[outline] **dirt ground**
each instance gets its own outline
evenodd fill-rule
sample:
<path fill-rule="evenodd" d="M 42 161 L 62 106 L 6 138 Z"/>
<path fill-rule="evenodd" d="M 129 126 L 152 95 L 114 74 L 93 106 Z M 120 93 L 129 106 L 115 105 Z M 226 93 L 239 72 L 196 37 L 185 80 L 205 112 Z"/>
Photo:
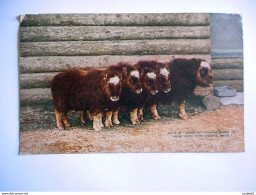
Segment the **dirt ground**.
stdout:
<path fill-rule="evenodd" d="M 64 153 L 104 153 L 127 152 L 240 152 L 244 151 L 244 106 L 227 106 L 215 111 L 205 112 L 195 115 L 190 116 L 189 120 L 183 120 L 176 118 L 163 117 L 160 121 L 151 120 L 147 120 L 138 125 L 120 125 L 108 129 L 104 128 L 102 132 L 96 132 L 92 129 L 77 127 L 72 127 L 64 131 L 60 131 L 56 129 L 25 131 L 20 131 L 20 154 L 41 154 Z"/>

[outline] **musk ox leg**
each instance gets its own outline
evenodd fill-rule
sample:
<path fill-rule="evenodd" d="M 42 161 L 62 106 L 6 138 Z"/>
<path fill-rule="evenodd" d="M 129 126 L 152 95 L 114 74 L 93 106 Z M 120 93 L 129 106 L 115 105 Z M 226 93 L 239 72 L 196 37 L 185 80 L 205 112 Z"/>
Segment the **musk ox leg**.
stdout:
<path fill-rule="evenodd" d="M 67 116 L 66 112 L 64 115 L 63 113 L 63 120 L 65 127 L 71 127 L 71 125 L 67 117 Z"/>
<path fill-rule="evenodd" d="M 155 104 L 151 105 L 150 106 L 150 110 L 152 114 L 154 119 L 156 120 L 160 120 L 161 118 L 158 113 L 157 109 L 157 105 Z"/>
<path fill-rule="evenodd" d="M 144 121 L 143 114 L 143 108 L 144 107 L 138 109 L 138 119 L 142 121 L 143 119 Z"/>
<path fill-rule="evenodd" d="M 184 120 L 189 118 L 190 117 L 186 114 L 185 109 L 185 100 L 182 100 L 179 105 L 179 116 L 181 119 L 185 119 Z"/>
<path fill-rule="evenodd" d="M 114 112 L 113 110 L 113 123 L 117 125 L 121 124 L 120 123 L 120 121 L 118 119 L 119 110 L 115 110 Z"/>
<path fill-rule="evenodd" d="M 100 113 L 92 116 L 93 120 L 93 127 L 95 131 L 101 131 L 102 129 L 100 122 L 101 123 L 102 114 Z"/>
<path fill-rule="evenodd" d="M 94 120 L 93 119 L 89 111 L 87 111 L 87 115 L 90 120 Z"/>
<path fill-rule="evenodd" d="M 56 110 L 55 109 L 56 121 L 58 129 L 63 130 L 64 130 L 65 127 L 63 121 L 63 113 L 61 113 Z"/>
<path fill-rule="evenodd" d="M 86 124 L 87 120 L 87 116 L 86 111 L 82 111 L 81 114 L 81 120 L 82 124 Z"/>
<path fill-rule="evenodd" d="M 130 111 L 130 119 L 133 125 L 134 124 L 135 126 L 135 124 L 139 124 L 140 123 L 138 119 L 138 114 L 137 116 L 138 109 L 137 108 Z"/>
<path fill-rule="evenodd" d="M 112 120 L 112 113 L 113 115 L 112 111 L 108 111 L 107 113 L 106 111 L 105 118 L 105 126 L 108 128 L 113 126 L 112 122 L 111 118 Z"/>
<path fill-rule="evenodd" d="M 102 113 L 101 116 L 99 119 L 99 124 L 102 129 L 104 126 L 102 121 L 103 115 Z"/>

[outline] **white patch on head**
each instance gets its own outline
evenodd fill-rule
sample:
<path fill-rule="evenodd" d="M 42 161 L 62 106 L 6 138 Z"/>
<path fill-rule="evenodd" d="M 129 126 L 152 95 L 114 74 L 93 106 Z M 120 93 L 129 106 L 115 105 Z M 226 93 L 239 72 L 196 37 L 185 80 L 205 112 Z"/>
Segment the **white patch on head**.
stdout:
<path fill-rule="evenodd" d="M 164 90 L 163 89 L 164 93 L 168 93 L 171 89 L 172 88 L 169 88 Z"/>
<path fill-rule="evenodd" d="M 118 76 L 117 76 L 110 78 L 108 82 L 115 85 L 119 83 L 120 81 L 120 80 Z"/>
<path fill-rule="evenodd" d="M 130 74 L 131 76 L 139 78 L 140 76 L 139 75 L 139 71 L 137 70 L 133 70 Z"/>
<path fill-rule="evenodd" d="M 135 92 L 136 94 L 140 94 L 143 90 L 141 87 L 139 90 L 138 88 Z"/>
<path fill-rule="evenodd" d="M 151 79 L 156 79 L 156 74 L 154 72 L 150 72 L 145 75 L 149 76 L 147 77 Z"/>
<path fill-rule="evenodd" d="M 207 68 L 211 68 L 209 64 L 210 63 L 208 63 L 204 61 L 202 61 L 200 65 L 202 67 Z"/>
<path fill-rule="evenodd" d="M 110 100 L 115 102 L 116 101 L 120 100 L 119 99 L 119 97 L 117 96 L 112 96 L 114 97 L 110 97 Z"/>
<path fill-rule="evenodd" d="M 162 68 L 161 70 L 160 68 L 160 74 L 164 76 L 168 77 L 169 73 L 169 72 L 166 68 Z"/>
<path fill-rule="evenodd" d="M 152 95 L 156 95 L 158 92 L 158 90 L 154 90 L 150 92 Z"/>

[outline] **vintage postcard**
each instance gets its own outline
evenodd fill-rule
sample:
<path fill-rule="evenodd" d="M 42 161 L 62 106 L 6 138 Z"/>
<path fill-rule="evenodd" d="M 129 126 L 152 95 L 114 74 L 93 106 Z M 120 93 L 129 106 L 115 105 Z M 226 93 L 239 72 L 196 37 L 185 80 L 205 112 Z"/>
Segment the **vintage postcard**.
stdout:
<path fill-rule="evenodd" d="M 243 44 L 242 19 L 239 14 L 183 13 L 153 13 L 141 14 L 46 14 L 32 15 L 28 14 L 19 16 L 20 23 L 19 32 L 19 53 L 20 137 L 19 154 L 97 153 L 180 152 L 244 152 L 244 113 L 243 90 Z"/>

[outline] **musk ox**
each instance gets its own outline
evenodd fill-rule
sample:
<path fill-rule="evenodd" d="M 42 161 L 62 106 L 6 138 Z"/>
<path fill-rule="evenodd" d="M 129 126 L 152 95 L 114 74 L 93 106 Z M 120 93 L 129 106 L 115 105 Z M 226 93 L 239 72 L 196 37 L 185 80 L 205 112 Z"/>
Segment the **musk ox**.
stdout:
<path fill-rule="evenodd" d="M 143 109 L 146 104 L 148 105 L 153 116 L 153 118 L 157 120 L 162 118 L 158 115 L 157 109 L 157 105 L 162 98 L 162 96 L 171 91 L 171 84 L 169 78 L 169 72 L 168 67 L 166 63 L 162 63 L 155 61 L 151 60 L 153 61 L 140 61 L 135 65 L 142 73 L 143 93 L 144 99 L 143 104 L 139 106 L 138 112 L 138 116 L 139 120 L 143 120 Z"/>
<path fill-rule="evenodd" d="M 197 85 L 205 86 L 209 86 L 212 83 L 213 79 L 213 74 L 211 66 L 205 61 L 201 59 L 194 59 L 196 58 L 191 59 L 178 58 L 171 60 L 168 64 L 170 72 L 169 77 L 170 80 L 172 85 L 172 89 L 168 95 L 168 100 L 172 102 L 177 101 L 179 105 L 179 117 L 182 119 L 187 119 L 189 118 L 185 111 L 185 101 L 187 97 L 193 94 L 194 90 Z"/>
<path fill-rule="evenodd" d="M 120 104 L 120 108 L 123 110 L 128 111 L 130 115 L 130 119 L 133 124 L 135 124 L 139 123 L 139 121 L 137 117 L 137 112 L 138 108 L 141 103 L 142 99 L 142 92 L 141 75 L 138 69 L 135 67 L 127 63 L 121 63 L 123 62 L 119 63 L 120 64 L 110 66 L 107 70 L 113 70 L 117 71 L 122 74 L 122 78 L 123 82 L 121 95 Z M 115 109 L 113 113 L 113 122 L 116 124 L 120 124 L 118 117 L 119 109 Z"/>
<path fill-rule="evenodd" d="M 56 117 L 57 125 L 59 129 L 63 129 L 71 125 L 67 117 L 67 112 L 74 111 L 81 111 L 85 113 L 88 111 L 93 119 L 93 127 L 95 131 L 99 131 L 103 128 L 102 119 L 102 113 L 107 110 L 112 110 L 118 108 L 119 104 L 122 86 L 122 78 L 121 74 L 117 71 L 111 70 L 96 70 L 87 71 L 76 69 L 71 69 L 65 72 L 57 74 L 53 79 L 51 83 L 51 87 L 52 95 L 54 101 Z M 85 117 L 82 113 L 82 121 L 85 122 Z"/>

